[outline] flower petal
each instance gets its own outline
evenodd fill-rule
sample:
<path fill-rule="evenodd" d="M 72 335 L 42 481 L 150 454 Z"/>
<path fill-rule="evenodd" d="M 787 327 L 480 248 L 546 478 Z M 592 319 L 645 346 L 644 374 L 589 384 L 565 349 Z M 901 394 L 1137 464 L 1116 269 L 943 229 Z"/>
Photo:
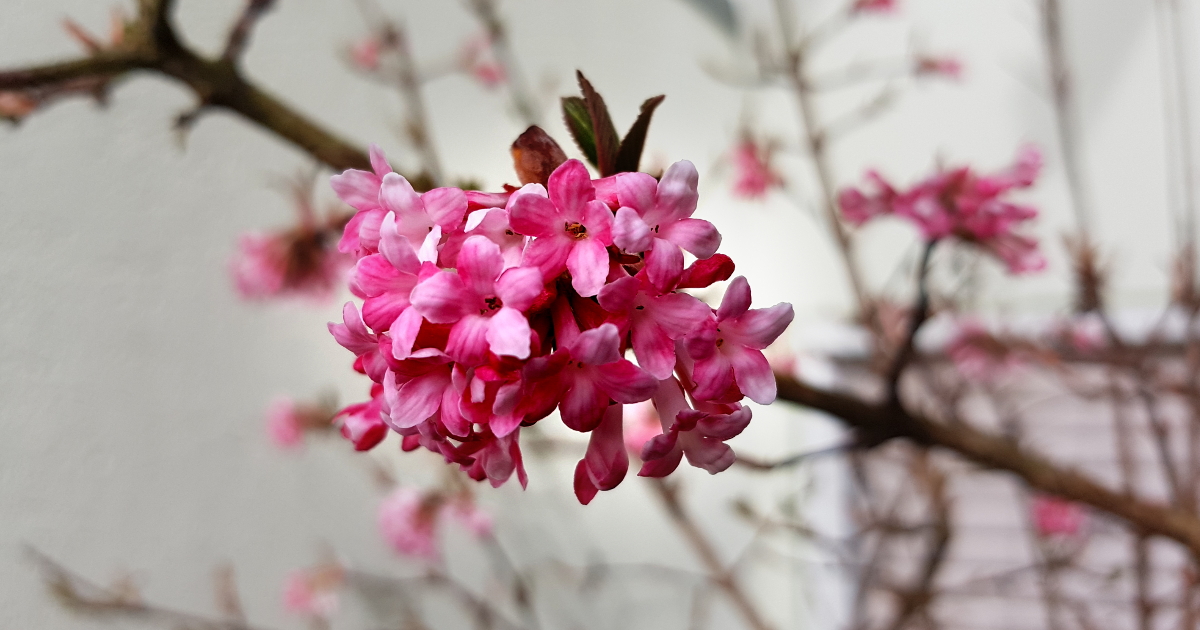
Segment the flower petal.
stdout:
<path fill-rule="evenodd" d="M 541 271 L 544 280 L 548 281 L 553 279 L 566 269 L 566 263 L 573 248 L 573 241 L 563 238 L 547 237 L 533 239 L 524 249 L 520 266 L 535 267 Z"/>
<path fill-rule="evenodd" d="M 659 380 L 642 369 L 630 362 L 624 359 L 617 361 L 597 366 L 592 370 L 599 385 L 609 396 L 618 402 L 628 404 L 649 400 L 654 394 L 658 387 Z"/>
<path fill-rule="evenodd" d="M 530 342 L 532 333 L 527 319 L 518 309 L 505 306 L 490 318 L 486 335 L 486 339 L 492 353 L 503 356 L 511 356 L 521 359 L 527 359 L 530 354 Z"/>
<path fill-rule="evenodd" d="M 650 281 L 654 286 L 663 291 L 671 290 L 678 283 L 683 271 L 683 253 L 677 245 L 666 240 L 655 238 L 652 249 L 646 256 L 645 270 Z"/>
<path fill-rule="evenodd" d="M 349 169 L 340 174 L 331 176 L 330 183 L 334 191 L 341 200 L 357 210 L 362 211 L 370 210 L 379 207 L 379 197 L 380 181 L 379 177 L 370 172 L 353 169 Z"/>
<path fill-rule="evenodd" d="M 728 287 L 717 312 L 717 320 L 722 321 L 742 315 L 749 309 L 751 302 L 751 293 L 749 285 L 744 276 L 739 276 L 732 281 Z"/>
<path fill-rule="evenodd" d="M 546 237 L 562 232 L 564 220 L 560 211 L 549 199 L 538 192 L 545 190 L 539 185 L 530 183 L 512 196 L 507 206 L 510 222 L 514 230 L 527 236 Z"/>
<path fill-rule="evenodd" d="M 457 228 L 463 221 L 467 208 L 467 196 L 460 188 L 444 187 L 432 189 L 420 196 L 427 215 L 438 225 L 447 229 Z"/>
<path fill-rule="evenodd" d="M 449 323 L 456 322 L 472 310 L 474 296 L 467 288 L 462 278 L 453 272 L 441 271 L 420 283 L 413 289 L 410 300 L 413 306 L 427 319 L 434 323 Z"/>
<path fill-rule="evenodd" d="M 582 219 L 588 202 L 595 200 L 595 190 L 586 167 L 578 160 L 572 159 L 557 167 L 551 175 L 547 183 L 549 198 L 559 210 L 564 218 L 578 221 Z"/>
<path fill-rule="evenodd" d="M 738 387 L 746 396 L 757 403 L 766 405 L 774 402 L 777 394 L 777 386 L 774 375 L 767 360 L 760 351 L 748 348 L 730 350 L 727 355 L 735 376 Z"/>
<path fill-rule="evenodd" d="M 600 365 L 620 360 L 620 336 L 617 327 L 610 323 L 606 323 L 596 328 L 584 331 L 567 347 L 571 359 L 589 365 Z"/>
<path fill-rule="evenodd" d="M 586 238 L 575 242 L 566 261 L 566 267 L 571 273 L 572 285 L 581 297 L 588 297 L 595 296 L 603 287 L 609 272 L 609 257 L 607 249 L 600 241 L 590 238 Z"/>
<path fill-rule="evenodd" d="M 532 267 L 515 267 L 506 270 L 495 283 L 495 293 L 501 300 L 505 306 L 521 311 L 528 309 L 544 289 L 544 284 L 540 270 Z"/>
<path fill-rule="evenodd" d="M 699 259 L 706 259 L 714 255 L 722 242 L 722 236 L 710 222 L 699 219 L 688 218 L 663 225 L 660 231 L 659 237 L 670 241 L 694 255 Z"/>
<path fill-rule="evenodd" d="M 423 205 L 419 196 L 407 179 L 396 173 L 389 173 L 384 176 L 378 192 L 379 204 L 388 210 L 395 213 L 399 216 L 423 211 Z"/>
<path fill-rule="evenodd" d="M 612 231 L 614 244 L 629 253 L 637 253 L 644 252 L 652 246 L 653 238 L 650 228 L 636 211 L 628 207 L 622 207 L 617 210 L 614 220 Z"/>
<path fill-rule="evenodd" d="M 446 354 L 458 362 L 467 366 L 482 364 L 487 359 L 488 345 L 487 333 L 490 327 L 490 318 L 478 315 L 467 315 L 458 321 L 451 329 L 446 348 Z"/>
<path fill-rule="evenodd" d="M 395 393 L 399 404 L 392 405 L 391 414 L 392 424 L 400 429 L 413 427 L 425 421 L 437 411 L 440 406 L 444 392 L 450 386 L 449 369 L 437 369 L 427 374 L 414 378 L 399 386 Z"/>
<path fill-rule="evenodd" d="M 414 308 L 407 308 L 399 315 L 390 326 L 389 333 L 392 339 L 392 355 L 398 360 L 404 360 L 410 355 L 421 326 L 423 319 L 419 312 Z"/>
<path fill-rule="evenodd" d="M 731 321 L 727 321 L 722 324 L 722 330 L 727 331 L 727 335 L 735 338 L 740 344 L 759 350 L 764 349 L 776 340 L 790 324 L 795 316 L 792 306 L 786 303 L 781 303 L 769 308 L 749 310 Z"/>
<path fill-rule="evenodd" d="M 689 161 L 683 160 L 671 165 L 658 183 L 654 220 L 647 214 L 647 222 L 652 224 L 669 222 L 690 217 L 695 210 L 698 199 L 698 174 L 694 165 Z"/>
<path fill-rule="evenodd" d="M 496 280 L 503 270 L 504 263 L 499 246 L 485 236 L 476 235 L 470 237 L 464 242 L 457 259 L 457 263 L 459 274 L 469 291 L 480 298 L 494 296 Z"/>

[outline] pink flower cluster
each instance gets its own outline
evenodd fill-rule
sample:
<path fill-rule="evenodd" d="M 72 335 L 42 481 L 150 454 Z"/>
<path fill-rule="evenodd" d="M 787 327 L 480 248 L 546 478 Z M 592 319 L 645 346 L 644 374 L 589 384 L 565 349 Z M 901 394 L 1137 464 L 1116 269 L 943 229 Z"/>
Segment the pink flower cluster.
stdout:
<path fill-rule="evenodd" d="M 858 226 L 878 216 L 893 215 L 905 218 L 915 224 L 927 242 L 952 236 L 976 244 L 999 258 L 1012 274 L 1039 271 L 1047 264 L 1034 238 L 1015 231 L 1038 214 L 1035 208 L 1009 202 L 1004 197 L 1012 190 L 1031 187 L 1038 175 L 1043 161 L 1036 148 L 1026 147 L 1020 151 L 1015 164 L 1005 171 L 989 176 L 981 176 L 968 167 L 940 171 L 904 191 L 899 191 L 874 170 L 867 173 L 867 189 L 847 188 L 840 193 L 839 202 L 844 218 Z"/>
<path fill-rule="evenodd" d="M 431 561 L 436 560 L 440 554 L 437 542 L 439 524 L 447 516 L 453 516 L 474 535 L 481 538 L 491 534 L 493 525 L 491 516 L 479 508 L 468 496 L 448 497 L 436 492 L 424 493 L 413 487 L 402 487 L 394 491 L 381 503 L 378 518 L 380 532 L 385 541 L 397 552 Z"/>
<path fill-rule="evenodd" d="M 735 173 L 734 194 L 739 197 L 754 199 L 764 197 L 771 188 L 783 185 L 783 180 L 774 170 L 771 165 L 771 149 L 748 138 L 739 141 L 732 151 L 732 162 Z"/>
<path fill-rule="evenodd" d="M 362 450 L 376 445 L 385 426 L 400 434 L 405 451 L 422 447 L 438 453 L 476 479 L 502 485 L 515 471 L 523 486 L 526 482 L 518 440 L 520 430 L 557 411 L 568 428 L 591 434 L 587 452 L 575 471 L 576 494 L 583 503 L 620 483 L 628 469 L 628 457 L 623 444 L 622 405 L 653 399 L 663 421 L 662 431 L 643 454 L 643 475 L 668 475 L 686 454 L 692 464 L 717 472 L 734 461 L 724 441 L 741 431 L 750 417 L 743 396 L 765 405 L 775 399 L 777 385 L 762 351 L 782 333 L 794 316 L 789 304 L 750 310 L 750 289 L 744 278 L 734 279 L 717 311 L 680 289 L 707 287 L 732 275 L 733 261 L 716 252 L 722 238 L 711 223 L 691 217 L 697 204 L 697 171 L 685 160 L 670 167 L 660 181 L 643 173 L 623 173 L 593 181 L 582 163 L 571 159 L 557 168 L 546 182 L 494 194 L 439 187 L 419 195 L 405 178 L 393 172 L 380 151 L 372 149 L 373 172 L 350 170 L 333 178 L 333 189 L 358 212 L 347 225 L 339 249 L 358 258 L 349 285 L 362 304 L 346 303 L 342 323 L 329 324 L 335 339 L 357 356 L 355 367 L 374 381 L 371 400 L 340 411 L 343 432 Z M 686 266 L 684 251 L 697 259 Z M 631 349 L 638 364 L 624 358 Z"/>

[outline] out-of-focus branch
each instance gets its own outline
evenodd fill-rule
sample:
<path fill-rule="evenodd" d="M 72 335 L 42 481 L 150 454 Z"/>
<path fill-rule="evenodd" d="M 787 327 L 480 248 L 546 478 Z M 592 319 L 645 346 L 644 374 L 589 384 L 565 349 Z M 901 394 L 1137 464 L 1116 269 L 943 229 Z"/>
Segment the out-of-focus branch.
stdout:
<path fill-rule="evenodd" d="M 756 630 L 771 630 L 772 626 L 765 621 L 754 604 L 731 572 L 721 561 L 714 546 L 689 515 L 679 497 L 677 488 L 658 478 L 649 478 L 650 485 L 661 500 L 668 514 L 692 547 L 707 571 L 712 582 L 724 592 L 748 626 Z"/>
<path fill-rule="evenodd" d="M 513 52 L 507 29 L 497 10 L 497 0 L 469 0 L 468 5 L 487 32 L 490 44 L 497 63 L 502 67 L 514 109 L 526 125 L 540 125 L 539 107 Z"/>
<path fill-rule="evenodd" d="M 421 161 L 424 176 L 432 187 L 441 186 L 444 181 L 444 172 L 431 133 L 432 128 L 422 90 L 421 80 L 406 29 L 401 25 L 394 22 L 387 22 L 383 28 L 382 37 L 384 46 L 395 51 L 399 63 L 395 79 L 397 88 L 404 102 L 406 118 L 405 131 L 409 138 Z"/>
<path fill-rule="evenodd" d="M 894 438 L 904 438 L 923 446 L 944 448 L 982 467 L 1006 471 L 1020 478 L 1033 489 L 1088 505 L 1125 521 L 1133 528 L 1172 539 L 1187 547 L 1193 556 L 1200 557 L 1200 519 L 1187 511 L 1148 501 L 1108 488 L 1086 475 L 1053 463 L 1040 454 L 1004 438 L 986 433 L 965 424 L 947 425 L 886 405 L 871 404 L 853 395 L 812 387 L 786 374 L 776 374 L 780 399 L 789 401 L 830 414 L 857 431 L 859 439 L 867 446 L 876 445 Z"/>
<path fill-rule="evenodd" d="M 118 78 L 140 71 L 147 71 L 171 78 L 188 87 L 196 96 L 199 108 L 219 108 L 234 112 L 251 122 L 272 132 L 335 170 L 351 168 L 370 169 L 370 163 L 366 152 L 325 129 L 249 80 L 230 60 L 206 58 L 181 43 L 170 21 L 171 0 L 141 0 L 139 17 L 127 27 L 125 40 L 119 48 L 83 58 L 40 66 L 0 71 L 0 90 L 18 92 L 48 87 L 87 78 Z"/>
<path fill-rule="evenodd" d="M 215 619 L 195 614 L 152 605 L 141 601 L 135 594 L 112 588 L 103 587 L 76 574 L 50 557 L 31 547 L 27 547 L 25 552 L 42 571 L 48 588 L 67 609 L 95 616 L 142 620 L 174 627 L 201 630 L 267 630 L 261 626 L 251 625 L 240 619 Z"/>
<path fill-rule="evenodd" d="M 247 0 L 247 4 L 240 17 L 235 23 L 230 32 L 225 49 L 222 56 L 223 60 L 232 62 L 240 59 L 249 42 L 251 32 L 254 26 L 262 16 L 274 6 L 276 0 Z"/>
<path fill-rule="evenodd" d="M 1082 178 L 1081 158 L 1078 140 L 1078 117 L 1075 105 L 1073 88 L 1062 28 L 1062 8 L 1059 0 L 1043 0 L 1041 6 L 1044 47 L 1046 52 L 1052 99 L 1065 174 L 1071 194 L 1076 223 L 1084 246 L 1090 245 L 1090 206 Z"/>

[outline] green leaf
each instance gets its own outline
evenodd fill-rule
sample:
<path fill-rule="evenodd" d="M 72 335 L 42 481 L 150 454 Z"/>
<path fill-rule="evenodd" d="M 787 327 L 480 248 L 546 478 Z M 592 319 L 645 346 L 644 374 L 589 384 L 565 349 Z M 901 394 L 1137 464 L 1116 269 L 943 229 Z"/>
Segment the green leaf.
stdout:
<path fill-rule="evenodd" d="M 738 30 L 738 17 L 732 4 L 727 0 L 684 0 L 685 3 L 691 6 L 712 22 L 716 26 L 728 37 L 736 37 Z"/>
<path fill-rule="evenodd" d="M 572 96 L 562 98 L 562 107 L 564 122 L 566 126 L 576 143 L 587 159 L 594 166 L 599 168 L 596 152 L 595 134 L 592 129 L 592 124 L 584 99 Z"/>
<path fill-rule="evenodd" d="M 664 94 L 646 100 L 641 106 L 639 115 L 621 142 L 615 165 L 615 172 L 633 172 L 638 170 L 641 157 L 653 113 L 665 98 Z"/>
<path fill-rule="evenodd" d="M 605 177 L 615 173 L 618 152 L 620 144 L 620 140 L 605 103 L 603 99 L 581 72 L 577 71 L 577 77 L 592 126 L 594 137 L 596 158 L 595 163 L 601 177 Z"/>

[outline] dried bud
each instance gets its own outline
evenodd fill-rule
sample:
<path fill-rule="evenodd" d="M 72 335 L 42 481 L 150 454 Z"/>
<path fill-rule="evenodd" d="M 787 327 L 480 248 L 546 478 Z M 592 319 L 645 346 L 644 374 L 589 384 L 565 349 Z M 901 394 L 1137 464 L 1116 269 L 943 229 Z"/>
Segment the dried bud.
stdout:
<path fill-rule="evenodd" d="M 567 157 L 557 142 L 542 129 L 536 125 L 530 127 L 516 139 L 511 148 L 515 169 L 522 184 L 537 183 L 546 185 L 552 172 L 566 161 Z"/>

